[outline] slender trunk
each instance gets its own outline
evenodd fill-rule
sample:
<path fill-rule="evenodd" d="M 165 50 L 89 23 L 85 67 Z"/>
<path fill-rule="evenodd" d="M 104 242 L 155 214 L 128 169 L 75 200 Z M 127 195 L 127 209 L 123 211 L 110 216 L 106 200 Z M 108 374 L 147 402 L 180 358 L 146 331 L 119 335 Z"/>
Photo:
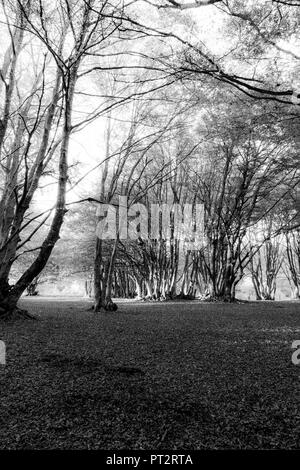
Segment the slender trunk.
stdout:
<path fill-rule="evenodd" d="M 102 306 L 102 272 L 103 268 L 102 263 L 102 240 L 99 238 L 97 238 L 96 245 L 94 265 L 94 311 L 97 312 L 101 310 Z"/>
<path fill-rule="evenodd" d="M 114 269 L 115 260 L 116 256 L 118 241 L 118 239 L 116 239 L 113 247 L 109 262 L 109 266 L 107 272 L 106 286 L 104 304 L 105 310 L 113 311 L 117 310 L 117 306 L 112 300 L 112 281 Z"/>

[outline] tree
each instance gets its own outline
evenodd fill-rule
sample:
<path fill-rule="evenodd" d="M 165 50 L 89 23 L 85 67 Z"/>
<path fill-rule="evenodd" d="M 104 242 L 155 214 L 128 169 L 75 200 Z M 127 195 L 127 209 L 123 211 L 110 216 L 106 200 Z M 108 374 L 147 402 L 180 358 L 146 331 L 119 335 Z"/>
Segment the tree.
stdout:
<path fill-rule="evenodd" d="M 288 232 L 285 234 L 286 240 L 286 246 L 287 260 L 285 264 L 286 269 L 284 269 L 292 289 L 294 298 L 300 299 L 300 229 Z"/>
<path fill-rule="evenodd" d="M 235 287 L 251 257 L 245 239 L 249 225 L 263 216 L 263 202 L 269 210 L 275 202 L 270 195 L 274 180 L 280 196 L 296 185 L 295 131 L 288 133 L 288 121 L 296 127 L 299 117 L 296 73 L 299 57 L 290 47 L 281 46 L 278 37 L 292 42 L 299 20 L 298 10 L 285 2 L 262 3 L 254 7 L 251 2 L 210 1 L 206 2 L 173 1 L 123 2 L 88 0 L 41 1 L 37 4 L 29 0 L 2 1 L 2 15 L 5 19 L 8 47 L 4 54 L 0 78 L 4 104 L 1 109 L 0 136 L 1 163 L 0 178 L 3 187 L 0 192 L 0 316 L 13 313 L 21 294 L 42 272 L 58 240 L 67 208 L 66 195 L 68 188 L 69 168 L 68 155 L 71 135 L 105 114 L 110 124 L 112 110 L 122 111 L 130 121 L 126 135 L 117 136 L 114 150 L 108 125 L 106 157 L 102 158 L 102 188 L 91 200 L 116 204 L 115 197 L 129 193 L 131 205 L 141 200 L 147 204 L 169 202 L 170 195 L 181 203 L 201 201 L 205 204 L 208 246 L 197 254 L 185 253 L 182 292 L 195 292 L 194 286 L 213 285 L 214 295 L 233 299 Z M 196 103 L 200 114 L 214 99 L 244 116 L 237 126 L 228 110 L 231 129 L 226 125 L 227 115 L 224 109 L 209 123 L 212 132 L 202 149 L 206 166 L 205 177 L 211 178 L 210 185 L 203 179 L 202 156 L 198 155 L 195 172 L 189 169 L 189 190 L 178 197 L 176 185 L 182 188 L 186 183 L 180 172 L 182 168 L 180 158 L 196 161 L 199 136 L 189 129 L 188 147 L 191 153 L 180 150 L 181 157 L 175 161 L 179 174 L 174 169 L 174 158 L 180 156 L 167 139 L 172 135 L 173 123 L 156 101 L 163 96 L 169 104 L 176 107 L 184 95 L 180 90 L 187 92 L 191 110 Z M 159 239 L 140 246 L 136 257 L 142 256 L 149 261 L 149 272 L 134 277 L 138 285 L 145 274 L 157 296 L 176 295 L 180 252 L 175 237 L 166 243 Z M 198 7 L 218 9 L 233 49 L 222 57 L 212 54 L 204 44 L 190 40 L 189 31 L 181 32 L 176 26 L 170 32 L 170 13 L 186 25 L 182 11 Z M 119 239 L 112 242 L 97 241 L 95 272 L 96 310 L 103 305 L 114 307 L 111 302 L 115 263 L 118 259 Z M 33 204 L 42 182 L 51 174 L 57 179 L 57 198 L 55 206 L 42 214 L 33 213 Z M 153 106 L 149 115 L 159 123 L 152 135 L 140 130 L 134 113 L 129 117 L 127 105 L 132 99 L 134 103 L 145 103 L 148 97 Z M 20 250 L 31 250 L 35 257 L 12 286 L 10 279 L 13 265 L 20 256 Z M 78 117 L 81 99 L 99 100 L 83 119 Z M 102 89 L 99 94 L 83 85 L 83 78 L 90 83 L 96 77 Z M 160 12 L 155 27 L 143 16 L 154 8 Z M 36 235 L 48 223 L 48 228 L 38 246 L 30 246 Z M 291 58 L 290 74 L 284 73 L 281 60 L 283 56 Z M 268 113 L 269 127 L 257 114 L 259 109 Z M 102 85 L 109 78 L 113 78 L 114 88 L 107 90 Z M 161 172 L 155 169 L 154 149 L 159 156 L 156 161 L 163 165 Z M 102 248 L 105 243 L 110 258 L 102 257 Z M 255 128 L 251 135 L 245 129 L 245 122 Z M 232 23 L 239 27 L 239 35 L 232 34 Z M 246 102 L 249 116 L 239 113 Z M 242 93 L 257 100 L 242 100 Z M 150 119 L 144 119 L 144 125 L 151 129 Z M 263 55 L 264 48 L 268 52 L 267 63 Z M 134 262 L 128 258 L 125 263 L 127 267 Z M 31 54 L 39 46 L 40 54 Z M 142 40 L 148 51 L 142 48 Z"/>
<path fill-rule="evenodd" d="M 267 218 L 265 230 L 261 229 L 261 234 L 265 240 L 259 249 L 253 248 L 254 252 L 252 256 L 250 256 L 250 261 L 249 265 L 253 284 L 255 291 L 257 300 L 275 300 L 276 288 L 276 280 L 283 263 L 283 254 L 280 235 L 276 237 L 272 237 L 274 224 L 271 218 Z"/>
<path fill-rule="evenodd" d="M 166 0 L 162 3 L 156 0 L 150 1 L 144 0 L 157 8 L 167 16 L 170 11 L 183 15 L 191 9 L 204 8 L 215 10 L 224 26 L 227 26 L 227 35 L 224 27 L 224 37 L 229 40 L 228 52 L 218 56 L 210 52 L 205 42 L 192 43 L 188 40 L 178 38 L 184 45 L 180 61 L 177 65 L 177 73 L 181 74 L 182 80 L 201 80 L 203 76 L 210 77 L 217 81 L 226 84 L 255 99 L 272 100 L 279 103 L 300 106 L 300 86 L 297 71 L 300 56 L 294 51 L 293 44 L 281 45 L 280 40 L 296 41 L 295 34 L 299 26 L 300 15 L 299 2 L 295 1 L 252 2 L 244 1 L 234 2 L 229 0 L 187 1 L 180 1 Z M 289 70 L 286 70 L 286 60 L 289 60 Z"/>
<path fill-rule="evenodd" d="M 119 27 L 123 32 L 121 15 L 122 7 L 111 5 L 106 1 L 100 5 L 93 0 L 75 2 L 71 1 L 50 3 L 45 0 L 41 1 L 38 6 L 29 1 L 18 0 L 16 4 L 5 5 L 2 1 L 3 12 L 6 17 L 10 44 L 6 53 L 1 75 L 5 91 L 5 104 L 2 111 L 0 141 L 2 154 L 1 160 L 4 182 L 4 188 L 1 193 L 0 230 L 1 234 L 0 259 L 1 264 L 0 281 L 0 315 L 5 315 L 17 311 L 16 306 L 21 295 L 30 284 L 43 270 L 58 239 L 66 210 L 66 195 L 68 176 L 68 153 L 71 133 L 78 129 L 99 115 L 100 111 L 93 113 L 82 121 L 72 125 L 72 112 L 77 83 L 81 75 L 80 68 L 86 58 L 91 57 L 95 49 L 100 50 L 110 45 L 113 36 L 119 37 Z M 24 240 L 20 240 L 22 231 L 37 219 L 26 220 L 34 196 L 52 158 L 56 162 L 58 186 L 56 202 L 48 232 L 33 262 L 20 277 L 14 285 L 9 285 L 9 274 L 19 246 L 24 244 Z M 24 34 L 26 37 L 25 52 L 32 45 L 41 47 L 43 55 L 37 64 L 31 55 L 30 69 L 37 70 L 34 81 L 24 91 L 17 78 L 22 68 L 20 57 Z M 54 85 L 49 87 L 51 71 L 54 65 L 55 70 Z M 44 219 L 39 223 L 42 227 Z"/>
<path fill-rule="evenodd" d="M 118 121 L 118 136 L 112 139 L 114 129 L 113 116 L 108 116 L 106 138 L 106 153 L 102 169 L 99 196 L 98 200 L 105 204 L 118 204 L 117 195 L 127 198 L 129 210 L 134 210 L 135 204 L 146 199 L 151 188 L 157 187 L 172 176 L 173 172 L 170 159 L 162 162 L 162 167 L 158 169 L 158 159 L 162 147 L 171 140 L 178 128 L 177 119 L 183 114 L 185 106 L 177 107 L 167 104 L 170 114 L 166 121 L 165 116 L 159 117 L 157 113 L 157 105 L 153 106 L 152 101 L 144 102 L 134 101 L 131 105 L 129 124 L 125 130 L 124 138 L 120 139 L 121 127 Z M 95 312 L 103 308 L 107 310 L 115 310 L 116 306 L 112 301 L 113 275 L 120 245 L 120 236 L 118 223 L 116 225 L 116 233 L 113 240 L 105 240 L 105 236 L 99 236 L 96 242 L 96 252 L 94 270 Z M 138 287 L 140 275 L 133 275 Z M 113 149 L 112 140 L 117 143 L 118 147 Z M 127 266 L 139 265 L 135 262 L 127 264 Z M 103 217 L 103 213 L 99 218 L 101 226 Z M 131 256 L 126 256 L 128 261 Z M 142 255 L 146 256 L 145 250 Z"/>
<path fill-rule="evenodd" d="M 102 97 L 101 105 L 91 111 L 86 118 L 75 120 L 72 115 L 74 100 L 78 105 L 78 94 L 89 94 L 79 89 L 81 78 L 91 76 L 94 72 L 138 68 L 138 65 L 125 65 L 132 53 L 125 51 L 121 66 L 117 61 L 106 66 L 105 57 L 109 50 L 112 57 L 119 57 L 119 52 L 115 53 L 116 44 L 126 41 L 130 43 L 141 36 L 147 37 L 147 31 L 129 16 L 135 16 L 129 4 L 110 3 L 106 0 L 100 3 L 95 0 L 70 0 L 50 2 L 42 0 L 37 4 L 29 0 L 17 0 L 17 2 L 2 3 L 2 12 L 6 19 L 7 35 L 10 39 L 10 44 L 5 54 L 1 77 L 4 87 L 5 106 L 2 111 L 0 139 L 3 154 L 1 158 L 4 186 L 1 196 L 1 247 L 0 300 L 1 316 L 15 311 L 18 300 L 23 292 L 44 268 L 58 239 L 66 210 L 66 194 L 68 178 L 68 153 L 71 134 L 81 129 L 113 107 L 117 108 L 132 98 L 131 87 L 122 86 L 122 96 Z M 41 227 L 46 219 L 35 218 L 26 221 L 30 207 L 41 180 L 45 176 L 51 162 L 57 165 L 58 192 L 55 208 L 47 214 L 51 224 L 47 235 L 39 248 L 35 259 L 12 287 L 9 283 L 9 274 L 19 246 L 26 242 L 20 239 L 24 229 L 39 219 Z M 29 70 L 35 71 L 34 81 L 28 80 L 28 88 L 21 86 L 20 73 L 25 74 L 23 63 L 26 59 Z M 163 75 L 152 85 L 152 77 L 144 81 L 150 83 L 146 90 L 132 93 L 140 96 L 162 86 Z M 42 53 L 38 59 L 30 53 L 33 47 L 39 47 Z M 148 66 L 149 71 L 161 72 L 158 68 Z M 20 54 L 24 43 L 24 57 Z M 33 234 L 39 228 L 34 225 Z"/>
<path fill-rule="evenodd" d="M 259 117 L 259 108 L 249 107 L 245 104 L 243 113 L 239 108 L 239 116 L 233 111 L 224 113 L 224 121 L 222 117 L 222 105 L 217 107 L 219 114 L 206 117 L 206 122 L 215 136 L 207 145 L 206 157 L 194 175 L 195 192 L 199 194 L 199 200 L 203 201 L 205 209 L 205 227 L 207 246 L 199 252 L 200 271 L 204 273 L 203 284 L 209 279 L 209 288 L 212 297 L 227 300 L 234 300 L 236 286 L 243 276 L 245 268 L 259 248 L 262 242 L 253 250 L 252 244 L 247 239 L 249 228 L 256 225 L 280 203 L 285 194 L 299 183 L 299 175 L 296 162 L 293 156 L 297 150 L 291 137 L 284 138 L 277 123 L 266 122 L 263 116 Z"/>

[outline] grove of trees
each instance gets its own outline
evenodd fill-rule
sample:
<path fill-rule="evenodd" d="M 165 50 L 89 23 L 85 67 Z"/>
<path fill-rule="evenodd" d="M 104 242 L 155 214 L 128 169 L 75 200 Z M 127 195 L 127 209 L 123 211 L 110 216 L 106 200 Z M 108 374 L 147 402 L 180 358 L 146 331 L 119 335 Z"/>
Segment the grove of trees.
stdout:
<path fill-rule="evenodd" d="M 295 298 L 300 299 L 299 139 L 300 114 L 299 41 L 300 5 L 298 1 L 206 0 L 1 0 L 0 125 L 0 316 L 30 315 L 17 307 L 23 293 L 34 294 L 42 280 L 66 277 L 74 273 L 81 276 L 88 295 L 94 295 L 94 310 L 115 310 L 114 296 L 156 300 L 180 298 L 232 301 L 236 299 L 236 288 L 245 276 L 251 276 L 257 300 L 275 300 L 277 273 L 283 273 L 289 281 Z M 143 237 L 142 212 L 156 205 L 171 207 L 189 205 L 193 214 L 197 205 L 203 206 L 203 245 L 192 249 L 184 232 L 179 237 L 174 228 L 175 213 L 171 211 L 168 235 L 160 228 L 155 237 Z M 137 235 L 129 239 L 121 236 L 118 212 L 115 237 L 101 238 L 97 230 L 107 215 L 107 205 L 117 210 L 120 198 L 127 201 L 129 230 Z M 84 142 L 92 156 L 92 164 L 87 163 L 84 156 L 75 156 L 76 143 L 88 135 Z M 217 38 L 206 37 L 209 24 Z M 51 203 L 45 201 L 45 190 Z"/>

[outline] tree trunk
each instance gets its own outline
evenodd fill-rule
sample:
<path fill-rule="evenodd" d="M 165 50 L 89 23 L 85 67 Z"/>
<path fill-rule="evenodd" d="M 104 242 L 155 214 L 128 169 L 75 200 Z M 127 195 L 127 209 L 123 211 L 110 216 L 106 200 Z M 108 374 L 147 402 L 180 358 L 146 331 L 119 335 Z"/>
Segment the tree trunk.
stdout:
<path fill-rule="evenodd" d="M 105 310 L 110 311 L 115 311 L 117 310 L 117 306 L 112 300 L 112 284 L 114 268 L 115 261 L 117 249 L 118 240 L 116 239 L 114 244 L 110 258 L 108 262 L 107 277 L 106 282 L 106 286 L 104 302 L 104 306 Z"/>
<path fill-rule="evenodd" d="M 117 305 L 113 302 L 111 298 L 112 286 L 112 278 L 115 256 L 116 244 L 113 250 L 109 261 L 107 262 L 104 261 L 102 252 L 103 246 L 103 241 L 97 237 L 96 246 L 96 251 L 94 265 L 94 311 L 99 312 L 103 309 L 109 311 L 113 311 L 117 310 Z"/>
<path fill-rule="evenodd" d="M 68 87 L 65 91 L 65 100 L 64 123 L 63 137 L 61 145 L 59 163 L 59 176 L 57 200 L 55 212 L 48 234 L 44 241 L 37 257 L 31 265 L 23 274 L 14 286 L 10 287 L 7 292 L 7 279 L 3 280 L 4 289 L 1 293 L 2 302 L 0 301 L 1 310 L 0 315 L 10 314 L 15 310 L 20 297 L 33 280 L 40 274 L 46 265 L 49 258 L 56 243 L 59 238 L 60 229 L 66 212 L 65 205 L 65 199 L 67 182 L 68 170 L 67 158 L 71 131 L 71 114 L 77 70 L 75 69 L 69 78 Z"/>

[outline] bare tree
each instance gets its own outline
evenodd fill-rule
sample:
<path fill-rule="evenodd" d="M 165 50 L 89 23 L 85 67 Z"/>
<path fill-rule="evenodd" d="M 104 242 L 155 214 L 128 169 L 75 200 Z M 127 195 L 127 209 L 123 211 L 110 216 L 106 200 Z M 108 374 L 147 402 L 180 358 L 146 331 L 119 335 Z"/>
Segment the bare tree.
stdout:
<path fill-rule="evenodd" d="M 16 7 L 7 12 L 3 3 L 3 10 L 6 15 L 11 42 L 6 54 L 2 71 L 2 79 L 5 91 L 5 104 L 1 121 L 1 141 L 3 154 L 1 163 L 5 176 L 4 188 L 1 194 L 1 245 L 0 306 L 2 315 L 16 311 L 16 305 L 22 293 L 45 266 L 58 239 L 66 210 L 66 195 L 68 175 L 68 152 L 71 133 L 97 117 L 102 111 L 92 112 L 91 116 L 72 125 L 72 112 L 77 82 L 81 75 L 80 67 L 86 58 L 91 56 L 94 50 L 107 47 L 111 42 L 113 35 L 119 36 L 118 30 L 122 23 L 122 7 L 111 5 L 105 1 L 100 6 L 93 0 L 74 2 L 58 2 L 52 5 L 44 1 L 40 2 L 38 8 L 30 2 L 18 0 Z M 24 240 L 20 240 L 20 233 L 34 220 L 24 221 L 40 181 L 53 157 L 57 162 L 57 177 L 58 183 L 57 198 L 48 233 L 39 248 L 35 259 L 13 286 L 9 286 L 9 273 L 19 247 L 24 244 Z M 16 69 L 24 34 L 44 51 L 45 59 L 41 61 L 34 85 L 22 96 L 20 87 L 16 85 L 17 75 Z M 56 71 L 51 91 L 48 90 L 47 60 L 51 69 L 55 65 Z"/>

